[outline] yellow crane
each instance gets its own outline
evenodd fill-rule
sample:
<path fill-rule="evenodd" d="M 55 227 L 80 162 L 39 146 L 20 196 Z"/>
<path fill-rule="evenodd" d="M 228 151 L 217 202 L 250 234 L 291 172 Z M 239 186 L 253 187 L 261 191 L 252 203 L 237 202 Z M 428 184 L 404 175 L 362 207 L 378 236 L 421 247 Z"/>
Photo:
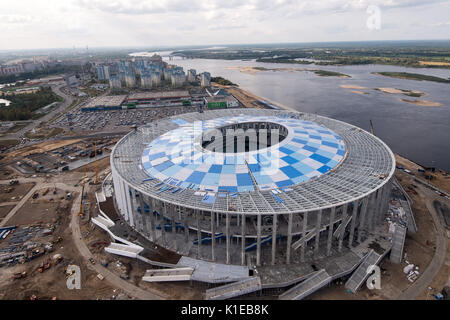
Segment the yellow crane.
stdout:
<path fill-rule="evenodd" d="M 83 183 L 82 184 L 82 189 L 80 202 L 80 206 L 78 215 L 81 216 L 83 216 L 83 204 L 84 190 L 85 182 L 87 178 L 86 172 L 86 168 L 84 171 Z"/>
<path fill-rule="evenodd" d="M 95 180 L 95 184 L 98 184 L 98 170 L 97 155 L 96 144 L 94 140 L 94 145 L 95 161 L 94 159 L 95 167 L 95 174 L 96 172 Z"/>

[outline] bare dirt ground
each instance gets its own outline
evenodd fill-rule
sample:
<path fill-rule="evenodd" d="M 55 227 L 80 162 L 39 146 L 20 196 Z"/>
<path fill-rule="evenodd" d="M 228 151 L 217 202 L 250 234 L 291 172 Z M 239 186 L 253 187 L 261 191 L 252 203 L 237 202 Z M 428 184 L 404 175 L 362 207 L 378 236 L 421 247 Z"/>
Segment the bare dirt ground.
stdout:
<path fill-rule="evenodd" d="M 104 249 L 111 241 L 110 237 L 104 231 L 88 222 L 88 217 L 99 215 L 95 203 L 95 194 L 94 190 L 101 190 L 101 185 L 97 186 L 90 186 L 90 192 L 88 193 L 85 201 L 91 204 L 90 209 L 85 211 L 85 217 L 81 218 L 80 225 L 83 239 L 94 257 L 96 263 L 104 262 L 108 263 L 107 269 L 119 276 L 123 273 L 117 265 L 117 261 L 120 261 L 126 268 L 129 278 L 127 281 L 142 289 L 148 289 L 166 294 L 171 299 L 202 299 L 204 289 L 200 289 L 196 287 L 191 287 L 187 282 L 175 283 L 168 282 L 160 283 L 149 283 L 141 280 L 147 270 L 152 268 L 152 266 L 135 259 L 115 255 L 107 253 Z"/>
<path fill-rule="evenodd" d="M 0 187 L 0 203 L 7 202 L 17 202 L 31 190 L 35 184 L 33 183 L 22 183 L 24 184 L 13 185 L 15 186 L 10 186 L 7 184 L 1 184 Z M 10 192 L 5 192 L 8 188 L 14 189 Z"/>
<path fill-rule="evenodd" d="M 426 179 L 425 175 L 429 175 L 432 176 L 432 180 L 427 180 L 427 182 L 449 193 L 450 193 L 450 174 L 442 170 L 438 170 L 434 173 L 428 170 L 427 170 L 426 174 L 418 172 L 418 169 L 424 170 L 425 168 L 395 153 L 395 158 L 398 166 L 400 165 L 409 170 L 410 170 L 413 175 L 420 179 L 425 181 Z"/>
<path fill-rule="evenodd" d="M 46 220 L 50 223 L 42 226 L 53 225 L 57 227 L 51 236 L 43 237 L 37 236 L 33 241 L 46 242 L 62 237 L 62 241 L 54 245 L 52 252 L 28 262 L 10 267 L 5 266 L 1 268 L 0 277 L 0 299 L 29 299 L 31 295 L 36 295 L 40 300 L 50 299 L 54 297 L 58 299 L 109 299 L 113 296 L 116 296 L 123 291 L 114 288 L 97 278 L 97 273 L 91 271 L 85 263 L 72 242 L 71 232 L 69 226 L 72 200 L 60 200 L 56 203 L 48 201 L 49 195 L 32 204 L 30 199 L 11 220 L 11 224 L 18 224 L 27 223 L 35 225 L 40 220 Z M 69 264 L 74 264 L 80 266 L 81 272 L 81 290 L 68 290 L 66 283 L 66 276 L 63 269 Z M 57 253 L 63 254 L 63 262 L 50 268 L 42 273 L 37 272 L 38 265 Z M 12 275 L 17 272 L 27 271 L 27 277 L 23 279 L 12 280 Z M 62 195 L 63 191 L 58 191 L 58 195 Z M 3 241 L 8 241 L 9 236 Z M 5 242 L 1 245 L 8 245 Z"/>
<path fill-rule="evenodd" d="M 110 163 L 110 157 L 106 157 L 101 159 L 100 160 L 94 161 L 86 165 L 73 170 L 75 172 L 95 172 L 96 168 L 99 172 L 102 170 L 108 167 Z"/>
<path fill-rule="evenodd" d="M 7 205 L 3 206 L 0 206 L 0 222 L 14 206 L 15 205 Z"/>
<path fill-rule="evenodd" d="M 345 300 L 366 300 L 395 299 L 411 285 L 402 270 L 406 265 L 405 258 L 400 265 L 389 262 L 389 254 L 383 260 L 380 265 L 382 273 L 381 278 L 381 290 L 370 290 L 363 285 L 361 289 L 355 294 L 347 293 L 343 282 L 338 281 L 324 288 L 309 296 L 309 299 L 334 300 L 332 299 Z M 414 213 L 415 220 L 418 227 L 418 232 L 414 234 L 408 232 L 405 244 L 404 251 L 407 261 L 419 267 L 419 272 L 422 273 L 430 263 L 434 255 L 436 248 L 436 229 L 434 225 L 433 220 L 425 204 L 425 196 L 417 192 L 415 193 L 410 191 L 409 194 L 413 201 L 412 209 Z M 449 265 L 444 265 L 437 276 L 432 281 L 431 286 L 435 292 L 439 292 L 442 288 L 449 280 Z M 413 184 L 413 179 L 407 174 L 397 169 L 396 176 L 403 187 L 408 191 L 407 186 Z M 427 299 L 426 293 L 419 295 L 418 299 Z"/>
<path fill-rule="evenodd" d="M 80 141 L 80 139 L 73 140 L 60 140 L 50 141 L 44 142 L 9 152 L 5 154 L 5 160 L 12 160 L 16 158 L 25 157 L 30 154 L 35 153 L 42 153 L 56 149 Z"/>

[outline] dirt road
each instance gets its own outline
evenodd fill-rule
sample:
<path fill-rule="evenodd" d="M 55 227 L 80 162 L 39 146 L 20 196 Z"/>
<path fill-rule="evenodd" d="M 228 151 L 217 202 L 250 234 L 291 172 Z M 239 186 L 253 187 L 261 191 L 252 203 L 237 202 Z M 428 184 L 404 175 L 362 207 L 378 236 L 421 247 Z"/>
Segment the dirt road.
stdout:
<path fill-rule="evenodd" d="M 439 200 L 435 193 L 421 186 L 420 188 L 422 192 L 427 195 L 426 206 L 432 217 L 436 230 L 436 250 L 431 262 L 422 274 L 417 281 L 416 281 L 406 290 L 397 297 L 398 300 L 413 300 L 420 296 L 433 280 L 439 272 L 445 262 L 447 249 L 447 240 L 444 228 L 440 217 L 433 203 L 435 199 Z"/>
<path fill-rule="evenodd" d="M 111 284 L 111 285 L 121 289 L 131 296 L 143 300 L 155 300 L 168 299 L 168 297 L 158 292 L 152 292 L 144 290 L 122 279 L 118 276 L 102 266 L 98 264 L 92 265 L 88 264 L 88 268 L 95 270 L 98 273 L 102 274 L 105 280 Z M 73 240 L 79 252 L 84 258 L 86 263 L 89 263 L 89 258 L 93 258 L 92 254 L 82 239 L 80 227 L 78 219 L 79 219 L 78 214 L 79 203 L 81 200 L 81 193 L 74 202 L 71 212 L 71 221 L 70 226 L 72 233 Z"/>

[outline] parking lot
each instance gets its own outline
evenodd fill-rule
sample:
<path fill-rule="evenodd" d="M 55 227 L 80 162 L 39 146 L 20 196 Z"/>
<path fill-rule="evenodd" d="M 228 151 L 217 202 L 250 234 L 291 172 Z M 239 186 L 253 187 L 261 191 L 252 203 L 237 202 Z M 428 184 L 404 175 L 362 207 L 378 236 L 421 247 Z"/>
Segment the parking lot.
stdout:
<path fill-rule="evenodd" d="M 112 111 L 102 111 L 82 112 L 80 108 L 72 112 L 70 116 L 66 115 L 61 117 L 53 122 L 52 126 L 61 128 L 75 132 L 83 133 L 90 132 L 117 132 L 127 130 L 130 126 L 135 125 L 139 126 L 155 120 L 179 114 L 197 111 L 197 107 L 187 106 L 166 106 L 159 107 L 136 109 L 127 109 Z"/>

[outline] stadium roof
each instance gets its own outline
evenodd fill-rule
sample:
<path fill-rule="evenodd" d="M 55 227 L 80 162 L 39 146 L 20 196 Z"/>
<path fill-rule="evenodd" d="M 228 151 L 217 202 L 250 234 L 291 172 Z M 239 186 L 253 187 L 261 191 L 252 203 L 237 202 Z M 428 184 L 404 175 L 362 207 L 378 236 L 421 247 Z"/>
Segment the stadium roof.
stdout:
<path fill-rule="evenodd" d="M 222 109 L 200 113 L 189 113 L 172 117 L 141 127 L 122 138 L 112 151 L 112 166 L 130 186 L 156 199 L 195 209 L 234 213 L 265 214 L 313 211 L 341 205 L 363 198 L 384 185 L 394 173 L 395 160 L 391 151 L 380 139 L 361 129 L 343 122 L 311 114 L 264 109 Z M 225 154 L 214 157 L 219 163 L 209 163 L 207 159 L 213 153 L 197 144 L 195 139 L 196 133 L 192 131 L 192 123 L 203 120 L 204 130 L 242 121 L 259 121 L 263 119 L 288 128 L 288 135 L 279 144 L 268 147 L 277 149 L 280 169 L 272 174 L 259 174 L 256 165 L 263 163 L 257 159 L 262 150 L 248 152 L 247 163 L 227 164 Z M 183 151 L 186 143 L 193 148 L 194 156 L 205 156 L 203 161 L 183 166 Z M 215 174 L 219 184 L 214 183 L 211 174 Z M 239 158 L 240 154 L 233 154 L 234 159 Z M 252 181 L 250 186 L 249 175 Z"/>
<path fill-rule="evenodd" d="M 336 167 L 345 156 L 345 146 L 343 141 L 338 135 L 326 128 L 312 122 L 298 119 L 280 118 L 265 116 L 243 116 L 224 117 L 197 123 L 183 124 L 179 127 L 164 134 L 153 141 L 145 148 L 142 158 L 142 164 L 145 170 L 149 175 L 162 181 L 170 179 L 177 187 L 219 192 L 239 192 L 274 189 L 291 186 L 321 175 Z M 236 153 L 229 153 L 213 152 L 201 147 L 196 141 L 197 137 L 212 129 L 232 124 L 258 122 L 275 123 L 281 125 L 287 129 L 289 133 L 286 139 L 268 148 L 246 152 Z"/>

